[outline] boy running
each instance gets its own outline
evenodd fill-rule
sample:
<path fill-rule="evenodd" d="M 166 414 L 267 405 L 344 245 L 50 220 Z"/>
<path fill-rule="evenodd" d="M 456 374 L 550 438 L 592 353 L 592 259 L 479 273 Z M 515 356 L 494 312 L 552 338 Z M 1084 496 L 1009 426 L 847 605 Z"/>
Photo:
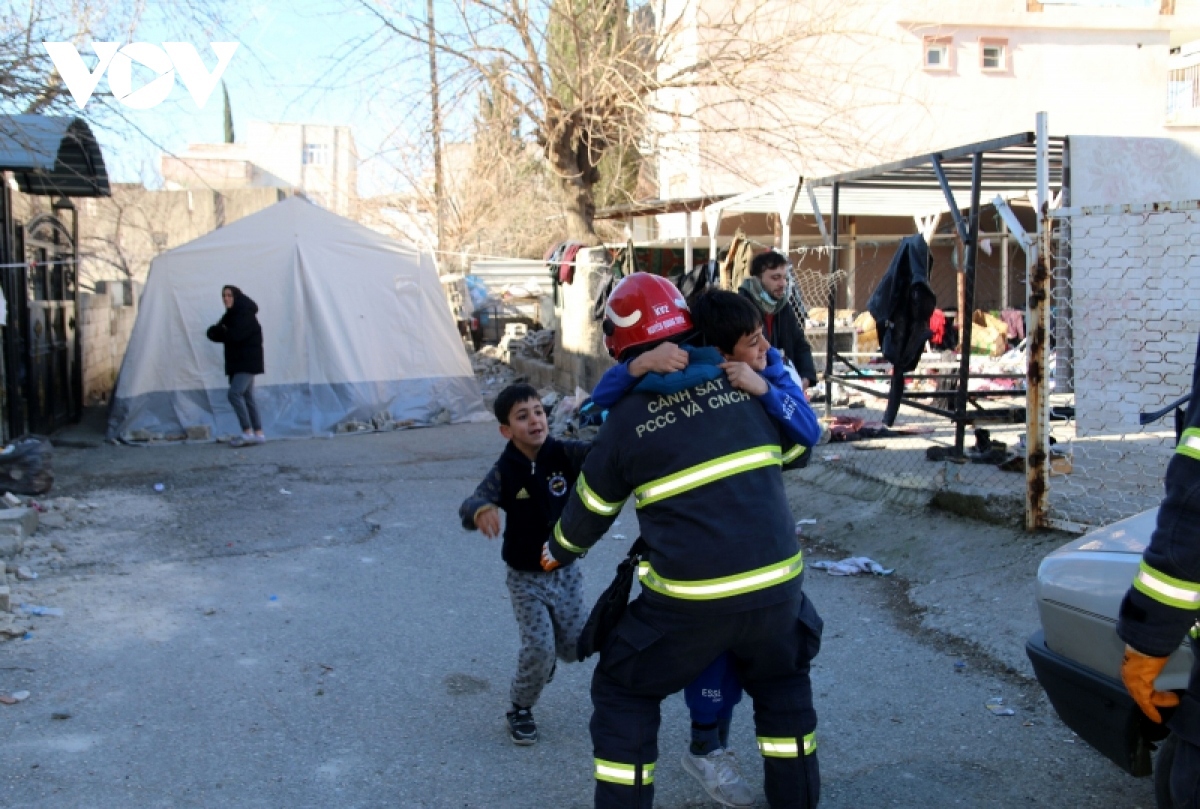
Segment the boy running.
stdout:
<path fill-rule="evenodd" d="M 501 555 L 507 566 L 507 583 L 520 636 L 518 666 L 510 688 L 511 709 L 507 713 L 508 730 L 515 745 L 533 745 L 539 737 L 531 710 L 554 671 L 556 656 L 566 662 L 576 662 L 576 643 L 588 613 L 583 602 L 581 566 L 569 565 L 544 573 L 540 564 L 541 550 L 563 510 L 591 443 L 557 440 L 549 435 L 548 421 L 537 391 L 529 384 L 515 384 L 502 390 L 493 406 L 501 434 L 510 442 L 474 493 L 458 509 L 464 529 L 478 529 L 491 540 L 501 533 L 500 509 L 506 513 Z"/>

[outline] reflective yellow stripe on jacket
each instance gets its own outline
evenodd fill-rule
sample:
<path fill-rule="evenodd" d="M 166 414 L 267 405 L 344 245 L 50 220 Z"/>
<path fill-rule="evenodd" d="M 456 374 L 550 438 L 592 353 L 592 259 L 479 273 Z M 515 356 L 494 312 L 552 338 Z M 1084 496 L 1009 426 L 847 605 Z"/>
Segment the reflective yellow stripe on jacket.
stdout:
<path fill-rule="evenodd" d="M 600 497 L 587 485 L 585 478 L 581 473 L 578 479 L 576 488 L 582 502 L 588 510 L 598 515 L 607 517 L 618 514 L 624 505 L 624 501 L 615 503 L 609 502 Z"/>
<path fill-rule="evenodd" d="M 587 549 L 575 545 L 568 541 L 562 532 L 561 521 L 555 524 L 553 535 L 557 543 L 570 552 L 582 555 L 586 553 Z"/>
<path fill-rule="evenodd" d="M 783 454 L 782 459 L 783 466 L 789 464 L 800 458 L 808 449 L 808 448 L 798 444 Z"/>
<path fill-rule="evenodd" d="M 595 767 L 594 773 L 596 780 L 600 780 L 623 785 L 636 786 L 639 769 L 637 765 L 625 764 L 596 758 L 594 759 Z M 641 767 L 641 781 L 643 785 L 653 784 L 654 762 Z"/>
<path fill-rule="evenodd" d="M 717 458 L 688 468 L 679 472 L 647 483 L 633 490 L 638 509 L 734 475 L 760 468 L 782 464 L 782 451 L 778 445 L 764 445 Z"/>
<path fill-rule="evenodd" d="M 1200 428 L 1192 427 L 1184 431 L 1177 447 L 1176 452 L 1196 460 L 1200 460 Z"/>
<path fill-rule="evenodd" d="M 1133 582 L 1133 587 L 1149 597 L 1165 605 L 1186 610 L 1200 610 L 1200 584 L 1168 576 L 1142 561 L 1138 573 Z"/>
<path fill-rule="evenodd" d="M 639 564 L 639 574 L 642 585 L 661 594 L 687 600 L 711 600 L 739 595 L 777 585 L 797 577 L 803 570 L 802 552 L 797 552 L 793 557 L 774 564 L 746 572 L 710 580 L 688 581 L 669 580 L 659 575 L 647 561 Z"/>

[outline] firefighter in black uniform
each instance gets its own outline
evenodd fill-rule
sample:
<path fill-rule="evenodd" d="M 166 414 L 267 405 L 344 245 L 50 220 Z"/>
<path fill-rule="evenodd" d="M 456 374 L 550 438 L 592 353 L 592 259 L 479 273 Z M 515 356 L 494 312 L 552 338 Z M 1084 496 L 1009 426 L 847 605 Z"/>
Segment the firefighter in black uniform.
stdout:
<path fill-rule="evenodd" d="M 810 809 L 818 804 L 819 780 L 809 664 L 820 648 L 821 620 L 801 589 L 803 562 L 785 492 L 780 466 L 792 448 L 754 397 L 730 386 L 712 349 L 692 351 L 688 369 L 631 390 L 610 412 L 542 558 L 545 567 L 570 563 L 584 555 L 610 526 L 631 494 L 635 501 L 642 535 L 649 548 L 640 569 L 641 590 L 603 646 L 592 682 L 595 807 L 652 807 L 661 700 L 687 685 L 721 653 L 729 652 L 745 690 L 752 698 L 768 803 L 775 809 Z M 692 330 L 682 295 L 665 279 L 639 272 L 624 279 L 611 293 L 606 313 L 606 345 L 619 360 Z"/>
<path fill-rule="evenodd" d="M 1186 417 L 1186 425 L 1165 476 L 1166 493 L 1160 507 L 1157 523 L 1135 579 L 1122 604 L 1117 629 L 1119 635 L 1127 644 L 1121 678 L 1143 712 L 1154 722 L 1163 722 L 1158 709 L 1179 706 L 1166 724 L 1179 738 L 1170 780 L 1172 803 L 1178 809 L 1200 807 L 1200 654 L 1195 654 L 1188 689 L 1181 699 L 1176 693 L 1155 691 L 1155 680 L 1189 629 L 1193 640 L 1200 636 L 1200 518 L 1200 346 L 1198 342 L 1191 398 Z"/>

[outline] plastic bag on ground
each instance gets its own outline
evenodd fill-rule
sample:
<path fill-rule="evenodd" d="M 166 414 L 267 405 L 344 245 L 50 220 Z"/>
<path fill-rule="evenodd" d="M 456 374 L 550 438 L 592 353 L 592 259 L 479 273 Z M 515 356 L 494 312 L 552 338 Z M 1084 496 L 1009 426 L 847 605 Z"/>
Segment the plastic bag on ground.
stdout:
<path fill-rule="evenodd" d="M 6 445 L 0 453 L 0 490 L 7 491 L 17 494 L 40 495 L 49 492 L 54 482 L 52 467 L 53 446 L 47 437 L 30 435 Z"/>

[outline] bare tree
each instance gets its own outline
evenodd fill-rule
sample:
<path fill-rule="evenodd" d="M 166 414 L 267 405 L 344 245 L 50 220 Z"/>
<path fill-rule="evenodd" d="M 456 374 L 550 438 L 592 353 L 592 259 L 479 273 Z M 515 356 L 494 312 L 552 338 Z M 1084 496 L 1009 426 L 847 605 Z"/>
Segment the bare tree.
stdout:
<path fill-rule="evenodd" d="M 857 105 L 878 103 L 878 98 L 863 99 L 853 88 L 864 80 L 833 45 L 839 37 L 867 35 L 853 12 L 856 0 L 656 0 L 631 12 L 624 0 L 453 0 L 454 15 L 441 14 L 432 38 L 451 74 L 442 83 L 442 91 L 458 82 L 459 98 L 467 98 L 469 89 L 490 83 L 519 114 L 522 132 L 536 143 L 559 186 L 568 236 L 595 242 L 594 217 L 598 196 L 632 192 L 644 159 L 662 160 L 671 152 L 715 162 L 733 173 L 753 171 L 741 154 L 723 154 L 710 146 L 733 132 L 740 143 L 756 142 L 763 152 L 791 153 L 801 159 L 817 138 L 861 145 L 860 135 L 846 112 Z M 382 31 L 407 46 L 428 46 L 431 36 L 422 20 L 404 15 L 386 0 L 355 0 L 379 20 Z M 602 187 L 604 162 L 611 164 L 609 189 Z M 499 68 L 505 81 L 494 81 Z"/>

